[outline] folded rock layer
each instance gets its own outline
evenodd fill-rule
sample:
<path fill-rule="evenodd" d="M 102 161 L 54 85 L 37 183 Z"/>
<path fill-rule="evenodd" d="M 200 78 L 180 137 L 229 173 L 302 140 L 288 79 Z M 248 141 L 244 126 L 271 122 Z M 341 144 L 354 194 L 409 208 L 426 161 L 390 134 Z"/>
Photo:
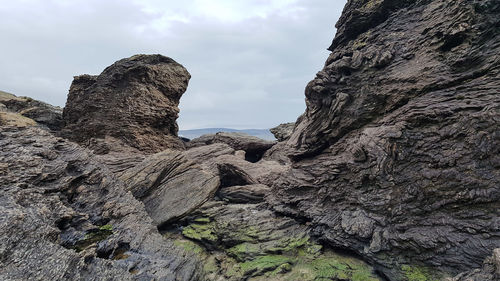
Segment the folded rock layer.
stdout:
<path fill-rule="evenodd" d="M 332 246 L 352 251 L 375 263 L 390 280 L 410 280 L 413 273 L 420 272 L 429 279 L 453 275 L 466 269 L 481 267 L 483 262 L 500 244 L 500 94 L 500 3 L 496 1 L 387 1 L 350 0 L 347 4 L 337 26 L 338 30 L 325 66 L 306 87 L 306 112 L 300 117 L 290 138 L 274 147 L 267 154 L 268 158 L 282 159 L 285 154 L 293 160 L 292 165 L 273 186 L 273 196 L 269 201 L 277 211 L 309 221 L 317 237 Z"/>

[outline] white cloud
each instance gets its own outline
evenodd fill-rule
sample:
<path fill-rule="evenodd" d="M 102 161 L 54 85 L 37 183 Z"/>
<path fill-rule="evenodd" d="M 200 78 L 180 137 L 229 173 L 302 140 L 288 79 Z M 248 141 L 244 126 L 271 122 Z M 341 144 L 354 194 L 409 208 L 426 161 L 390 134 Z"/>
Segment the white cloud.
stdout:
<path fill-rule="evenodd" d="M 244 1 L 214 0 L 169 1 L 159 0 L 75 0 L 71 1 L 55 0 L 20 0 L 14 1 L 4 1 L 0 7 L 0 33 L 3 39 L 0 45 L 0 90 L 6 90 L 19 95 L 26 95 L 58 105 L 64 105 L 72 76 L 85 73 L 97 74 L 118 59 L 138 53 L 160 53 L 173 58 L 186 67 L 192 75 L 190 86 L 181 101 L 180 126 L 185 129 L 199 127 L 256 127 L 265 128 L 287 121 L 293 121 L 305 108 L 303 91 L 306 84 L 322 66 L 328 55 L 327 49 L 334 35 L 334 25 L 346 1 L 316 0 L 248 0 Z"/>

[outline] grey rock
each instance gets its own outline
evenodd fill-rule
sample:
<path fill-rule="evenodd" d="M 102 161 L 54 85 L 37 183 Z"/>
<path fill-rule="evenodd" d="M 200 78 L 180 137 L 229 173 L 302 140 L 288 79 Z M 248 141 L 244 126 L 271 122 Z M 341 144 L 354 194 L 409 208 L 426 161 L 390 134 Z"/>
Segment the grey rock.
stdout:
<path fill-rule="evenodd" d="M 296 124 L 292 122 L 290 123 L 286 123 L 280 124 L 280 125 L 270 129 L 271 133 L 275 136 L 278 141 L 285 141 L 290 138 L 291 135 L 293 131 L 295 125 Z"/>
<path fill-rule="evenodd" d="M 159 234 L 155 225 L 144 209 L 144 205 L 133 197 L 105 166 L 96 161 L 89 151 L 63 139 L 54 137 L 44 130 L 31 126 L 0 126 L 0 185 L 2 189 L 0 196 L 0 238 L 2 242 L 0 248 L 0 280 L 192 280 L 202 280 L 201 267 L 195 256 L 176 246 Z"/>
<path fill-rule="evenodd" d="M 96 153 L 105 154 L 111 151 L 130 147 L 145 153 L 156 153 L 168 148 L 183 149 L 185 144 L 177 137 L 178 128 L 176 121 L 179 111 L 178 106 L 180 98 L 187 88 L 190 75 L 184 67 L 170 58 L 159 55 L 137 55 L 121 60 L 108 67 L 98 76 L 83 75 L 75 77 L 70 89 L 63 115 L 65 126 L 61 132 L 62 136 L 93 149 Z"/>
<path fill-rule="evenodd" d="M 249 184 L 251 185 L 237 186 L 232 186 L 224 187 L 219 190 L 217 195 L 224 200 L 234 203 L 255 203 L 263 201 L 264 196 L 267 194 L 270 189 L 268 186 L 260 184 Z"/>
<path fill-rule="evenodd" d="M 271 148 L 276 142 L 264 140 L 244 133 L 234 133 L 220 132 L 215 134 L 208 134 L 192 140 L 185 145 L 189 148 L 191 148 L 218 143 L 224 143 L 236 150 L 242 150 L 246 152 L 245 157 L 248 161 L 255 162 L 259 161 L 267 150 Z"/>
<path fill-rule="evenodd" d="M 500 248 L 496 248 L 491 256 L 485 259 L 481 268 L 473 269 L 462 273 L 454 277 L 447 280 L 452 281 L 470 281 L 493 280 L 500 280 Z"/>
<path fill-rule="evenodd" d="M 498 30 L 500 7 L 499 1 L 370 1 L 350 0 L 347 4 L 337 26 L 338 30 L 325 66 L 306 87 L 306 111 L 298 120 L 290 139 L 270 149 L 264 158 L 285 163 L 284 157 L 290 157 L 291 163 L 283 174 L 272 185 L 273 191 L 266 199 L 279 212 L 311 221 L 315 235 L 332 246 L 351 250 L 373 263 L 391 280 L 409 280 L 408 272 L 422 271 L 430 278 L 444 279 L 470 268 L 480 268 L 483 262 L 500 243 L 499 213 L 500 191 L 498 184 L 500 177 L 500 78 L 500 39 Z"/>
<path fill-rule="evenodd" d="M 167 150 L 150 156 L 133 168 L 127 170 L 121 174 L 120 178 L 135 197 L 143 202 L 148 213 L 156 225 L 160 226 L 183 217 L 213 197 L 219 186 L 219 179 L 218 175 L 204 169 L 194 162 L 183 156 L 182 152 L 170 150 Z"/>

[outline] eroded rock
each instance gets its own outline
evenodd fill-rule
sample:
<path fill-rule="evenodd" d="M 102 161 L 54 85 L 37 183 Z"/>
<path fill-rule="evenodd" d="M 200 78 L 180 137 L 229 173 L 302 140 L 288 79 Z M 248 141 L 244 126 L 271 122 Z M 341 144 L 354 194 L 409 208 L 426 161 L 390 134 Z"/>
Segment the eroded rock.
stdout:
<path fill-rule="evenodd" d="M 184 67 L 170 58 L 159 55 L 138 55 L 118 61 L 104 70 L 99 76 L 84 75 L 75 77 L 71 87 L 63 114 L 65 125 L 62 131 L 62 136 L 86 146 L 101 154 L 105 154 L 111 151 L 133 148 L 145 153 L 156 153 L 168 148 L 180 149 L 184 147 L 183 143 L 177 136 L 178 128 L 176 121 L 179 111 L 178 106 L 180 98 L 187 88 L 190 75 Z"/>
<path fill-rule="evenodd" d="M 291 135 L 293 131 L 295 124 L 295 123 L 291 122 L 293 123 L 286 123 L 280 124 L 280 125 L 270 129 L 270 131 L 275 137 L 278 141 L 285 141 L 290 138 Z"/>
<path fill-rule="evenodd" d="M 234 133 L 221 132 L 214 134 L 208 134 L 192 140 L 185 145 L 190 148 L 208 145 L 216 143 L 222 143 L 226 144 L 232 148 L 236 150 L 240 150 L 245 151 L 245 159 L 251 162 L 257 162 L 261 159 L 265 152 L 273 146 L 276 142 L 264 140 L 244 133 Z"/>
<path fill-rule="evenodd" d="M 272 197 L 267 199 L 279 212 L 311 221 L 314 233 L 324 242 L 334 246 L 353 250 L 375 263 L 390 280 L 412 280 L 410 276 L 420 275 L 428 279 L 452 276 L 468 268 L 480 268 L 483 262 L 500 243 L 499 213 L 500 191 L 498 184 L 500 177 L 500 94 L 499 25 L 500 5 L 497 1 L 367 1 L 353 0 L 348 2 L 338 25 L 338 31 L 331 47 L 331 53 L 323 68 L 306 88 L 307 111 L 299 118 L 289 140 L 272 148 L 265 158 L 281 161 L 286 154 L 294 161 L 273 185 Z"/>
<path fill-rule="evenodd" d="M 46 131 L 32 126 L 22 126 L 2 125 L 0 129 L 0 180 L 0 238 L 2 242 L 0 248 L 0 280 L 123 280 L 202 280 L 201 266 L 193 255 L 163 238 L 144 209 L 144 205 L 126 191 L 124 185 L 113 176 L 107 168 L 95 160 L 90 152 L 73 143 L 53 136 Z"/>
<path fill-rule="evenodd" d="M 26 119 L 28 118 L 34 121 L 43 128 L 54 131 L 57 131 L 61 129 L 63 124 L 62 115 L 62 109 L 28 97 L 18 97 L 14 95 L 0 91 L 0 105 L 2 106 L 0 109 L 1 120 L 4 120 L 3 123 L 10 123 L 10 125 L 22 125 L 20 124 L 31 125 L 35 124 Z"/>
<path fill-rule="evenodd" d="M 180 218 L 191 212 L 208 200 L 213 197 L 219 186 L 219 179 L 218 175 L 204 169 L 194 162 L 185 157 L 182 152 L 170 150 L 167 150 L 160 153 L 149 156 L 142 162 L 122 174 L 120 178 L 135 197 L 143 202 L 148 213 L 153 220 L 155 224 L 159 226 Z"/>

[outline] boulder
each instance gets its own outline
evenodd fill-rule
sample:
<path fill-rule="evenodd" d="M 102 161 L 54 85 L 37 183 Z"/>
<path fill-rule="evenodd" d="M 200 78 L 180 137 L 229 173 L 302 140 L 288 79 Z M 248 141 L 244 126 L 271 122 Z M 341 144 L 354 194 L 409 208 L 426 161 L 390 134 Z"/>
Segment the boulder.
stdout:
<path fill-rule="evenodd" d="M 156 153 L 168 148 L 183 149 L 183 142 L 177 137 L 178 127 L 176 123 L 179 100 L 187 88 L 190 75 L 184 67 L 170 58 L 160 55 L 137 55 L 120 60 L 108 67 L 98 76 L 83 75 L 75 77 L 70 89 L 63 115 L 65 125 L 61 133 L 62 136 L 91 148 L 98 154 L 105 154 L 111 151 L 120 150 L 124 147 L 130 147 L 145 153 Z"/>

